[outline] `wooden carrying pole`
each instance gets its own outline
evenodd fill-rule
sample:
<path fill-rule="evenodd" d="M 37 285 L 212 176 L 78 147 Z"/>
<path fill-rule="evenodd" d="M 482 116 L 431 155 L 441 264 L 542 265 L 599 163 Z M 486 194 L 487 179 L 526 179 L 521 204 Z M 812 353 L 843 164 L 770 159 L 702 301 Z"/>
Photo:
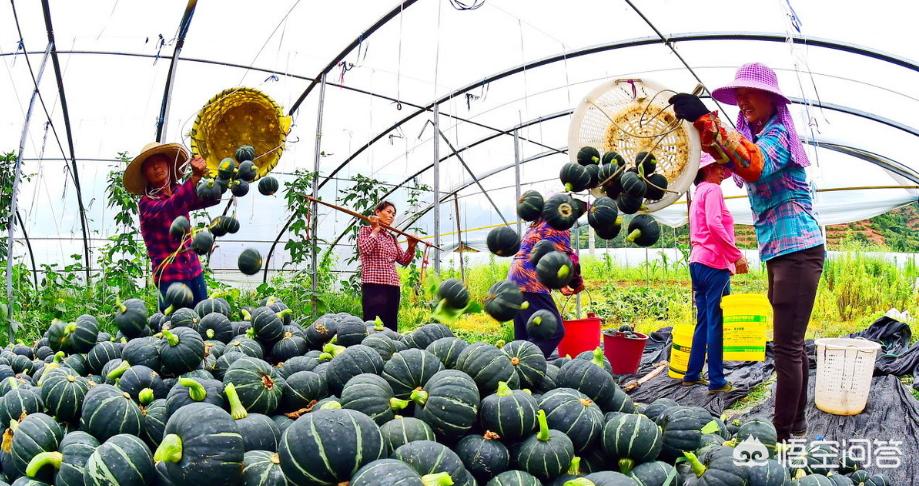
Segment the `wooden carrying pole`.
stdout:
<path fill-rule="evenodd" d="M 337 210 L 364 221 L 370 222 L 370 218 L 362 214 L 346 208 L 337 205 L 322 201 L 311 196 L 305 196 L 310 201 Z M 380 227 L 392 231 L 396 233 L 416 240 L 419 242 L 435 249 L 442 250 L 442 248 L 421 239 L 419 237 L 390 226 L 380 224 Z"/>

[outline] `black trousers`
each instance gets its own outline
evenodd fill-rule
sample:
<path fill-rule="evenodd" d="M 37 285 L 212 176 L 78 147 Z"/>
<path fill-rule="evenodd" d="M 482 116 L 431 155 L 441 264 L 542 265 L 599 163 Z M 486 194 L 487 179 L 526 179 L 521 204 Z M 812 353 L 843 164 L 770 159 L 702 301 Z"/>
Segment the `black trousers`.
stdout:
<path fill-rule="evenodd" d="M 804 340 L 816 297 L 817 289 L 824 265 L 825 247 L 820 246 L 780 256 L 766 262 L 768 275 L 768 297 L 773 308 L 774 322 L 774 349 L 777 378 L 774 422 L 779 441 L 788 439 L 791 433 L 806 431 L 807 423 L 805 414 L 808 398 L 809 362 L 804 345 Z"/>
<path fill-rule="evenodd" d="M 366 321 L 372 321 L 379 317 L 387 328 L 397 332 L 398 313 L 400 298 L 400 287 L 391 285 L 367 283 L 362 283 L 362 297 L 363 319 Z"/>

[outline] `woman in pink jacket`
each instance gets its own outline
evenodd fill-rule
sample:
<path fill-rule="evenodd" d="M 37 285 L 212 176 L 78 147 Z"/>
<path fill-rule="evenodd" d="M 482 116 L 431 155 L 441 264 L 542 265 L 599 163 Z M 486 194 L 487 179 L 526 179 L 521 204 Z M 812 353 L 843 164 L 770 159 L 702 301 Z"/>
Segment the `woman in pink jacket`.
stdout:
<path fill-rule="evenodd" d="M 692 250 L 690 256 L 690 272 L 697 310 L 697 318 L 687 371 L 683 379 L 683 385 L 707 384 L 711 393 L 731 391 L 732 385 L 724 378 L 723 365 L 723 319 L 721 307 L 722 296 L 730 294 L 730 276 L 736 273 L 747 273 L 747 262 L 735 243 L 733 217 L 726 207 L 720 184 L 732 174 L 723 164 L 717 164 L 711 156 L 703 153 L 695 183 L 696 188 L 690 209 L 690 237 Z M 702 379 L 702 370 L 707 351 L 709 380 Z"/>

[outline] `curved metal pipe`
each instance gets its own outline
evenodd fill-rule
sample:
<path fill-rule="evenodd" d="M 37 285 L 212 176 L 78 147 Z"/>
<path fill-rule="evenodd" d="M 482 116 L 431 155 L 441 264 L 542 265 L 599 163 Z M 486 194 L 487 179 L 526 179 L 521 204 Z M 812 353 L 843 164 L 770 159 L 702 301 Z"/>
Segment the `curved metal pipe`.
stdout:
<path fill-rule="evenodd" d="M 177 61 L 184 45 L 185 39 L 189 29 L 191 21 L 195 11 L 197 0 L 188 0 L 188 1 L 178 28 L 178 35 L 175 47 L 170 63 L 163 95 L 160 112 L 157 122 L 156 131 L 156 142 L 163 143 L 167 126 L 167 121 L 171 97 L 177 65 Z"/>

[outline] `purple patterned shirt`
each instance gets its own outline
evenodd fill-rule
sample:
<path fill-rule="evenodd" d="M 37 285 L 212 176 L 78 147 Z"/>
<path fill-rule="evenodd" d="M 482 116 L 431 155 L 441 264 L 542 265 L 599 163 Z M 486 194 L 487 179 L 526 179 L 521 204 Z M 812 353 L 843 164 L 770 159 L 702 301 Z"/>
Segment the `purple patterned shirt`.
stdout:
<path fill-rule="evenodd" d="M 169 229 L 174 219 L 180 215 L 190 219 L 189 211 L 203 209 L 209 205 L 200 201 L 196 193 L 194 185 L 190 179 L 173 187 L 173 192 L 171 196 L 150 197 L 146 195 L 141 196 L 138 206 L 141 231 L 154 272 L 153 276 L 155 283 L 180 281 L 194 279 L 203 273 L 197 254 L 186 245 L 185 249 L 178 254 L 173 262 L 160 268 L 161 263 L 178 248 L 178 243 L 170 236 Z"/>
<path fill-rule="evenodd" d="M 761 260 L 766 261 L 779 256 L 815 247 L 824 244 L 824 238 L 813 212 L 813 201 L 805 169 L 792 163 L 788 147 L 792 141 L 786 127 L 778 122 L 778 117 L 773 117 L 753 140 L 764 155 L 764 167 L 760 179 L 753 183 L 747 182 L 748 195 L 754 217 L 754 222 Z"/>
<path fill-rule="evenodd" d="M 548 225 L 544 220 L 539 219 L 530 225 L 521 241 L 520 249 L 513 258 L 509 272 L 508 279 L 518 285 L 523 292 L 538 293 L 546 294 L 550 293 L 549 289 L 542 284 L 537 277 L 535 265 L 530 262 L 530 254 L 534 245 L 541 240 L 549 240 L 554 242 L 557 250 L 565 253 L 570 257 L 573 264 L 578 265 L 578 257 L 571 248 L 570 241 L 570 230 L 562 231 L 557 230 Z M 580 278 L 576 274 L 575 279 Z"/>

